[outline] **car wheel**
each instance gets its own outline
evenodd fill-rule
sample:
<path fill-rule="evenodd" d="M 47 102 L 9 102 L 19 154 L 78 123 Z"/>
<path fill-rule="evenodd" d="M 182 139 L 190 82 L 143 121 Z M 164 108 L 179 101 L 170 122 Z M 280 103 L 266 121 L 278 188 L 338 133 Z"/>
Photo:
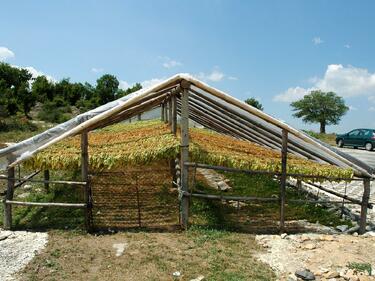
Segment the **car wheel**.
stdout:
<path fill-rule="evenodd" d="M 366 143 L 365 147 L 367 151 L 372 151 L 373 150 L 373 146 L 372 143 L 368 142 L 369 143 Z"/>
<path fill-rule="evenodd" d="M 338 140 L 338 144 L 337 142 L 338 147 L 342 148 L 344 145 L 344 143 L 342 139 Z"/>

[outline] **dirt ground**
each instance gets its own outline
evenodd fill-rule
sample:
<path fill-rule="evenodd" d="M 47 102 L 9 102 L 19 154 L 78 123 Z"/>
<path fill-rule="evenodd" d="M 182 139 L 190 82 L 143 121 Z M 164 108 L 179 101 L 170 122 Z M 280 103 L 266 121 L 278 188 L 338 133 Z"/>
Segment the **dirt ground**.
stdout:
<path fill-rule="evenodd" d="M 323 277 L 328 275 L 328 272 L 338 272 L 344 277 L 350 263 L 371 264 L 375 269 L 375 258 L 374 254 L 375 248 L 375 237 L 370 235 L 366 236 L 340 235 L 306 234 L 300 234 L 296 235 L 287 235 L 284 239 L 279 235 L 258 235 L 256 239 L 267 251 L 257 255 L 261 260 L 267 263 L 282 277 L 281 280 L 287 280 L 287 276 L 293 276 L 296 271 L 306 268 L 315 273 L 318 280 L 327 280 Z M 362 280 L 375 280 L 375 278 L 365 276 Z"/>
<path fill-rule="evenodd" d="M 50 232 L 47 248 L 32 261 L 19 275 L 20 280 L 156 280 L 203 280 L 229 280 L 274 280 L 275 276 L 269 266 L 255 259 L 255 255 L 261 248 L 255 243 L 254 235 L 202 230 L 190 230 L 186 232 L 166 233 L 132 232 L 98 235 L 77 234 L 73 232 Z"/>

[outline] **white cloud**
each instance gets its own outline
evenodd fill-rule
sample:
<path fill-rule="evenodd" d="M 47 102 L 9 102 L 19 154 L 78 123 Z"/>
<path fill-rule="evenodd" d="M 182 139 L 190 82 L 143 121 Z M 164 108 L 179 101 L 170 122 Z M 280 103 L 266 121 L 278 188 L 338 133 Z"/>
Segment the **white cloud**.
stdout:
<path fill-rule="evenodd" d="M 26 69 L 31 74 L 33 79 L 37 78 L 39 76 L 44 76 L 51 82 L 56 82 L 57 80 L 55 78 L 40 71 L 31 66 L 23 67 L 18 66 L 14 65 L 11 66 L 18 68 L 19 69 Z"/>
<path fill-rule="evenodd" d="M 91 72 L 95 73 L 99 73 L 104 71 L 104 69 L 103 68 L 99 68 L 93 67 L 92 69 L 91 67 Z"/>
<path fill-rule="evenodd" d="M 375 107 L 373 106 L 371 106 L 368 110 L 372 112 L 375 112 Z"/>
<path fill-rule="evenodd" d="M 173 68 L 179 66 L 183 65 L 182 64 L 182 63 L 176 60 L 170 58 L 166 56 L 159 56 L 158 58 L 163 61 L 162 64 L 162 66 L 169 69 L 169 68 Z"/>
<path fill-rule="evenodd" d="M 129 88 L 130 86 L 130 85 L 127 81 L 121 80 L 119 82 L 119 88 L 123 90 L 125 90 Z"/>
<path fill-rule="evenodd" d="M 312 40 L 312 42 L 315 44 L 313 45 L 318 45 L 323 43 L 324 41 L 319 37 L 314 37 Z"/>
<path fill-rule="evenodd" d="M 312 90 L 319 89 L 323 91 L 332 91 L 341 96 L 345 97 L 366 96 L 370 96 L 368 100 L 375 100 L 375 73 L 370 73 L 367 69 L 352 67 L 354 66 L 344 66 L 340 64 L 333 64 L 328 66 L 323 78 L 317 79 L 310 88 L 304 88 L 299 86 L 287 89 L 286 91 L 274 97 L 274 101 L 280 101 L 289 102 L 297 100 L 301 98 Z"/>
<path fill-rule="evenodd" d="M 153 79 L 143 81 L 142 83 L 141 81 L 141 84 L 143 88 L 147 88 L 155 85 L 165 80 L 165 78 L 151 78 Z"/>
<path fill-rule="evenodd" d="M 14 52 L 9 49 L 5 47 L 0 46 L 0 61 L 4 61 L 10 58 L 16 57 L 15 56 Z"/>
<path fill-rule="evenodd" d="M 228 80 L 232 80 L 236 81 L 239 79 L 237 77 L 233 76 L 228 76 Z"/>
<path fill-rule="evenodd" d="M 218 69 L 214 69 L 213 71 L 207 74 L 208 73 L 201 72 L 197 75 L 194 75 L 199 79 L 200 79 L 204 81 L 208 81 L 217 82 L 221 81 L 225 76 L 225 74 L 219 70 Z"/>
<path fill-rule="evenodd" d="M 352 48 L 351 47 L 351 45 L 347 44 L 345 44 L 344 47 L 348 49 Z"/>
<path fill-rule="evenodd" d="M 357 111 L 359 109 L 357 107 L 350 105 L 348 105 L 349 109 L 349 110 L 353 111 Z"/>

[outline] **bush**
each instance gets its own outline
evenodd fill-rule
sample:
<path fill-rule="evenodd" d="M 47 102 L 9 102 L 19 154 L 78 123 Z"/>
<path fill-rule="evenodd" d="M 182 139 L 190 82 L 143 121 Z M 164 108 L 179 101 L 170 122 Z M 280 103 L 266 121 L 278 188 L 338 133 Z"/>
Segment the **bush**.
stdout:
<path fill-rule="evenodd" d="M 12 116 L 13 117 L 4 118 L 0 118 L 0 132 L 21 131 L 35 131 L 39 128 L 36 125 L 31 122 L 26 117 Z"/>
<path fill-rule="evenodd" d="M 69 105 L 63 100 L 60 98 L 56 98 L 52 101 L 48 101 L 43 104 L 42 109 L 38 114 L 38 118 L 44 121 L 54 123 L 61 123 L 66 121 L 70 119 L 70 115 L 67 113 L 71 113 L 71 109 Z"/>

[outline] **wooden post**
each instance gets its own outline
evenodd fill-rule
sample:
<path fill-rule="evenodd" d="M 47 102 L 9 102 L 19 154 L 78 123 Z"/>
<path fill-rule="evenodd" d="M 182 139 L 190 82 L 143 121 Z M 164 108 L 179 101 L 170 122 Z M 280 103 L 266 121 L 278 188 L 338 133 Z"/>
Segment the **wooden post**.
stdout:
<path fill-rule="evenodd" d="M 50 180 L 50 175 L 49 170 L 44 170 L 44 180 L 48 182 L 46 182 L 44 184 L 45 189 L 48 193 L 49 191 L 49 183 L 48 181 Z"/>
<path fill-rule="evenodd" d="M 8 169 L 8 173 L 7 190 L 4 202 L 4 220 L 3 225 L 4 229 L 11 229 L 12 227 L 12 206 L 11 204 L 7 204 L 6 205 L 5 200 L 11 200 L 13 199 L 15 180 L 15 171 L 14 167 L 12 167 Z"/>
<path fill-rule="evenodd" d="M 166 101 L 164 104 L 164 122 L 167 123 L 168 123 L 168 104 Z"/>
<path fill-rule="evenodd" d="M 172 124 L 171 129 L 173 134 L 176 135 L 177 131 L 177 106 L 176 95 L 174 95 L 171 97 L 172 103 Z"/>
<path fill-rule="evenodd" d="M 137 120 L 140 121 L 141 121 L 141 115 L 143 114 L 139 113 L 137 116 Z"/>
<path fill-rule="evenodd" d="M 162 103 L 161 106 L 161 121 L 164 121 L 164 117 L 165 113 L 164 115 L 165 107 L 164 103 Z"/>
<path fill-rule="evenodd" d="M 172 117 L 173 119 L 172 114 L 172 100 L 171 97 L 168 101 L 168 123 L 171 127 L 172 123 Z"/>
<path fill-rule="evenodd" d="M 280 193 L 279 197 L 280 207 L 280 233 L 284 232 L 285 224 L 285 199 L 286 185 L 287 163 L 287 151 L 288 137 L 288 133 L 284 128 L 282 131 L 282 141 L 281 162 L 281 167 L 280 188 Z"/>
<path fill-rule="evenodd" d="M 369 200 L 370 192 L 370 180 L 371 179 L 367 178 L 363 180 L 364 189 L 362 199 L 361 210 L 360 221 L 360 225 L 359 234 L 363 234 L 366 232 L 366 228 L 367 210 Z"/>
<path fill-rule="evenodd" d="M 85 181 L 86 183 L 84 186 L 84 201 L 86 205 L 85 214 L 85 226 L 87 231 L 90 232 L 91 230 L 91 207 L 90 188 L 88 170 L 89 165 L 88 144 L 88 133 L 84 131 L 81 135 L 81 169 L 82 181 Z"/>
<path fill-rule="evenodd" d="M 190 161 L 189 160 L 189 104 L 188 106 L 189 98 L 189 87 L 190 87 L 189 83 L 182 81 L 181 84 L 182 90 L 183 88 L 181 99 L 181 119 L 180 123 L 181 137 L 181 192 L 188 192 L 188 175 L 189 167 L 183 163 Z M 189 198 L 185 196 L 182 196 L 181 201 L 181 211 L 180 209 L 181 223 L 183 228 L 186 229 L 188 225 L 189 203 Z"/>

